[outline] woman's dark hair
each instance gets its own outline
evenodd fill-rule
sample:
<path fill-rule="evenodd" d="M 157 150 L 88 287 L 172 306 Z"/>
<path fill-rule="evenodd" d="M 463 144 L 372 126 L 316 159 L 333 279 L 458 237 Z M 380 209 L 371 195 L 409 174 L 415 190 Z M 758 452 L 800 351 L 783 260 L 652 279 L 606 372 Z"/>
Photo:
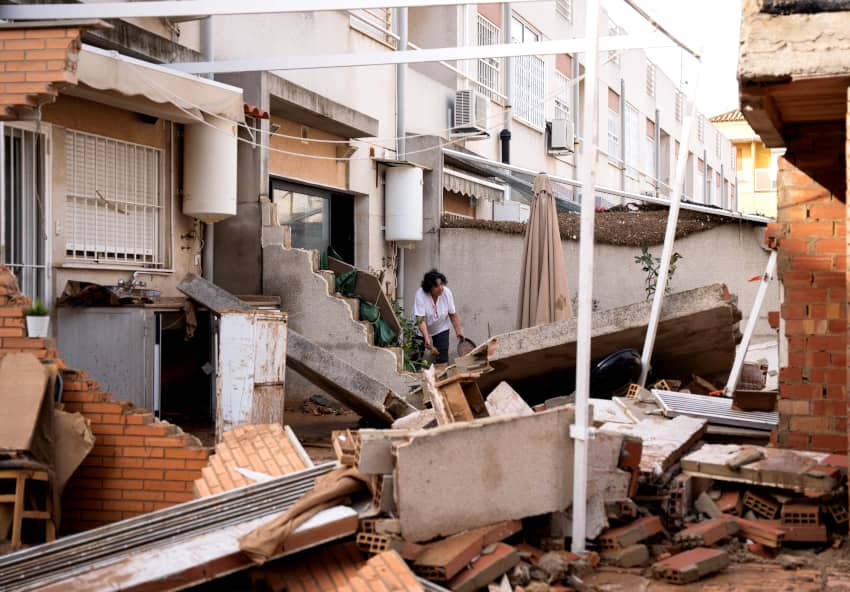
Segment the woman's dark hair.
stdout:
<path fill-rule="evenodd" d="M 447 284 L 446 276 L 435 269 L 432 269 L 424 275 L 421 285 L 422 290 L 426 293 L 430 293 L 430 290 L 437 285 L 437 280 L 441 281 L 443 285 Z"/>

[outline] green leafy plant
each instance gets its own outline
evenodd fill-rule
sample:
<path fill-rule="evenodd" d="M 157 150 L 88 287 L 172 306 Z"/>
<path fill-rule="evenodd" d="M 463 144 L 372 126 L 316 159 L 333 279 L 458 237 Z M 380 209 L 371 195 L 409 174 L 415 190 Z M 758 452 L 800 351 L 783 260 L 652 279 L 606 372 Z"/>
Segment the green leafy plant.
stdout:
<path fill-rule="evenodd" d="M 37 316 L 39 317 L 48 316 L 49 312 L 47 308 L 44 304 L 40 299 L 36 299 L 31 306 L 28 307 L 25 312 L 26 316 Z"/>
<path fill-rule="evenodd" d="M 645 283 L 645 291 L 647 300 L 653 297 L 656 290 L 657 283 L 661 265 L 661 258 L 653 256 L 650 252 L 646 243 L 642 243 L 641 248 L 641 255 L 635 256 L 635 263 L 641 266 L 642 271 L 646 274 Z M 673 276 L 676 270 L 677 262 L 684 257 L 676 251 L 671 257 L 667 275 L 667 282 L 665 294 L 669 294 L 671 291 Z"/>
<path fill-rule="evenodd" d="M 416 372 L 429 366 L 428 362 L 421 359 L 421 351 L 415 339 L 417 333 L 415 322 L 404 314 L 404 308 L 396 301 L 392 302 L 393 311 L 401 326 L 401 334 L 398 342 L 403 351 L 403 362 L 405 371 Z"/>

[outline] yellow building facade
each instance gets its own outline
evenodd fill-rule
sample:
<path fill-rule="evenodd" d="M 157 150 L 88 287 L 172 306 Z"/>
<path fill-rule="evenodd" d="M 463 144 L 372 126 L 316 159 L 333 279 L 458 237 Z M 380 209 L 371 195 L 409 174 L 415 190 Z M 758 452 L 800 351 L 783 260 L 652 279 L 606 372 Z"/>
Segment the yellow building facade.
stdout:
<path fill-rule="evenodd" d="M 744 213 L 775 217 L 777 212 L 776 199 L 776 182 L 778 167 L 778 158 L 784 153 L 784 149 L 771 149 L 765 146 L 759 137 L 749 125 L 739 110 L 734 110 L 711 118 L 713 125 L 735 146 L 737 182 L 735 209 Z"/>

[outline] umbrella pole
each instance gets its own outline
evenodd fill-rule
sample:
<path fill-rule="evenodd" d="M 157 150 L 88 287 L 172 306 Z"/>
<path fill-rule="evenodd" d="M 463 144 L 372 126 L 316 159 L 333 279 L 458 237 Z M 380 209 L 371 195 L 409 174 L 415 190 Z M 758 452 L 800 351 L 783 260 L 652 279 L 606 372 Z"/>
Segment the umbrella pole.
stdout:
<path fill-rule="evenodd" d="M 572 552 L 584 554 L 586 539 L 587 474 L 589 440 L 592 436 L 589 418 L 589 388 L 591 356 L 590 352 L 591 336 L 594 242 L 596 146 L 597 145 L 598 75 L 599 0 L 588 0 L 586 4 L 586 34 L 584 105 L 580 169 L 580 179 L 582 187 L 578 295 L 575 423 L 570 427 L 574 445 L 572 528 Z"/>
<path fill-rule="evenodd" d="M 645 386 L 649 370 L 664 298 L 667 287 L 668 276 L 677 227 L 687 161 L 689 139 L 693 122 L 697 111 L 695 97 L 695 91 L 690 112 L 684 119 L 681 131 L 679 149 L 673 183 L 673 188 L 669 210 L 664 242 L 655 290 L 641 360 L 642 369 L 639 384 Z M 699 84 L 699 74 L 703 65 L 700 59 L 695 90 Z"/>

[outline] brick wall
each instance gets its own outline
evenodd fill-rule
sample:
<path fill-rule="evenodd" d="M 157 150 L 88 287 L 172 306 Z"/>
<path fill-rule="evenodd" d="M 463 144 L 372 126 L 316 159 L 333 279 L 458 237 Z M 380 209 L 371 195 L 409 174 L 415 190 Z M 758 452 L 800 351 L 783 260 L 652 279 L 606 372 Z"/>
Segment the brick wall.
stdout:
<path fill-rule="evenodd" d="M 75 532 L 131 517 L 193 499 L 193 482 L 201 476 L 201 468 L 207 465 L 208 452 L 195 437 L 184 433 L 176 426 L 158 420 L 149 412 L 135 408 L 131 403 L 116 401 L 111 394 L 101 391 L 97 382 L 85 372 L 66 368 L 58 358 L 53 339 L 26 338 L 24 311 L 30 300 L 18 292 L 15 278 L 7 268 L 0 266 L 0 356 L 11 352 L 28 351 L 43 359 L 56 359 L 64 379 L 63 405 L 66 411 L 82 413 L 90 422 L 96 440 L 94 448 L 66 486 L 62 507 L 62 531 Z"/>
<path fill-rule="evenodd" d="M 778 212 L 775 232 L 779 255 L 778 269 L 784 292 L 781 314 L 785 322 L 785 335 L 787 339 L 788 367 L 780 368 L 780 426 L 771 438 L 776 445 L 793 448 L 847 452 L 847 290 L 846 267 L 846 206 L 841 200 L 785 159 L 781 159 L 778 186 Z"/>
<path fill-rule="evenodd" d="M 34 109 L 54 100 L 58 94 L 55 84 L 68 83 L 76 84 L 76 64 L 81 45 L 81 29 L 77 27 L 47 27 L 39 28 L 8 29 L 0 31 L 0 119 L 15 119 L 22 109 Z"/>

